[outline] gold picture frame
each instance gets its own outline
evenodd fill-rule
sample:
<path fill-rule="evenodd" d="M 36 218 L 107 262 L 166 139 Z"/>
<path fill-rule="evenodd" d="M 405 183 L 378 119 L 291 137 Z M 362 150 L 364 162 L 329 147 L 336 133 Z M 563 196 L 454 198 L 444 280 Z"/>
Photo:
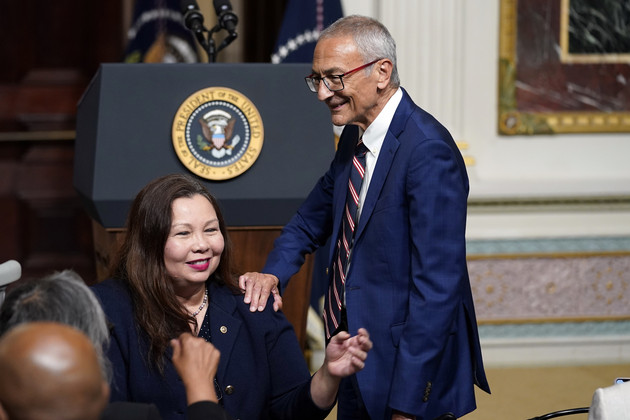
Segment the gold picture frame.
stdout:
<path fill-rule="evenodd" d="M 569 133 L 615 133 L 630 132 L 630 57 L 630 53 L 598 54 L 573 54 L 568 51 L 569 12 L 572 0 L 525 0 L 520 6 L 518 0 L 500 0 L 498 131 L 502 135 L 523 135 Z M 582 92 L 594 93 L 593 87 L 606 87 L 607 91 L 602 93 L 603 102 L 598 103 Z M 606 80 L 614 77 L 619 80 Z M 595 89 L 595 95 L 601 93 Z"/>

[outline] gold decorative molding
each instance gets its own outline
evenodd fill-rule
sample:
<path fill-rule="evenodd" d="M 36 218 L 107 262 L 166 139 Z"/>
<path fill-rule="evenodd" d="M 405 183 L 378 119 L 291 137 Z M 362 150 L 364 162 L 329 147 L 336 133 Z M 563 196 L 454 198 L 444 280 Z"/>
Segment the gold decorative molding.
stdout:
<path fill-rule="evenodd" d="M 469 147 L 469 146 L 468 142 L 464 141 L 456 141 L 456 144 L 462 154 L 462 156 L 464 160 L 465 166 L 470 167 L 468 166 L 472 166 L 476 164 L 476 162 L 475 158 L 467 154 L 466 153 Z"/>
<path fill-rule="evenodd" d="M 468 204 L 469 213 L 478 212 L 487 213 L 498 212 L 502 213 L 519 212 L 581 211 L 630 211 L 630 196 L 608 196 L 582 197 L 578 196 L 572 197 L 568 196 L 566 197 L 529 197 L 523 198 L 509 197 L 505 197 L 498 199 L 470 198 Z"/>
<path fill-rule="evenodd" d="M 499 61 L 499 69 L 498 132 L 504 135 L 520 135 L 574 133 L 613 133 L 630 132 L 630 110 L 622 109 L 607 111 L 556 110 L 539 112 L 519 108 L 516 92 L 518 84 L 528 84 L 518 79 L 517 63 L 528 59 L 528 57 L 517 57 L 518 21 L 518 0 L 501 0 L 500 6 Z M 575 63 L 581 63 L 624 66 L 630 62 L 630 54 L 568 54 L 568 44 L 569 0 L 557 0 L 548 4 L 559 8 L 560 22 L 556 22 L 560 32 L 558 41 L 561 45 L 558 60 L 561 65 L 565 63 L 569 66 Z M 547 86 L 529 86 L 530 89 L 538 90 L 538 96 L 547 90 Z M 553 44 L 542 47 L 553 51 Z M 548 92 L 545 96 L 550 96 L 559 92 Z M 601 75 L 593 73 L 594 79 Z M 567 83 L 572 80 L 567 77 Z M 623 104 L 629 108 L 630 104 Z"/>
<path fill-rule="evenodd" d="M 630 320 L 630 316 L 587 316 L 583 317 L 544 317 L 533 319 L 527 319 L 511 318 L 507 317 L 495 320 L 487 319 L 478 319 L 477 322 L 480 325 L 493 325 L 516 324 L 537 324 L 560 323 L 573 323 L 596 322 L 626 321 Z"/>
<path fill-rule="evenodd" d="M 560 25 L 560 58 L 563 63 L 578 64 L 609 63 L 626 63 L 630 62 L 630 54 L 572 54 L 569 50 L 569 22 L 570 0 L 561 0 Z"/>

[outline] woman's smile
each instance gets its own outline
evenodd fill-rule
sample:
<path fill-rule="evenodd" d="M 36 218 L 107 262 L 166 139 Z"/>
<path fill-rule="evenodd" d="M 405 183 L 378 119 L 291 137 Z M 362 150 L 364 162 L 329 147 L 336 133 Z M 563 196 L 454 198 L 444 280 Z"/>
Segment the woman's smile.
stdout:
<path fill-rule="evenodd" d="M 203 271 L 207 270 L 210 264 L 210 260 L 211 259 L 207 258 L 206 259 L 202 259 L 198 260 L 190 261 L 186 263 L 188 266 L 198 271 Z"/>

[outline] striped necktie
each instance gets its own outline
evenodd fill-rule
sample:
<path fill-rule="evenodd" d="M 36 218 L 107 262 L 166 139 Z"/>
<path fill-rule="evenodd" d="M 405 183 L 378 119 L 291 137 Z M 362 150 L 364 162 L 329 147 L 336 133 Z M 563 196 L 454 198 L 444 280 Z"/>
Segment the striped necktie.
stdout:
<path fill-rule="evenodd" d="M 344 299 L 345 280 L 351 248 L 353 244 L 361 186 L 365 173 L 365 160 L 368 149 L 360 139 L 356 147 L 349 179 L 347 196 L 342 221 L 342 228 L 336 244 L 333 265 L 333 278 L 329 285 L 328 293 L 325 299 L 324 320 L 327 340 L 338 331 L 341 320 L 341 310 Z"/>

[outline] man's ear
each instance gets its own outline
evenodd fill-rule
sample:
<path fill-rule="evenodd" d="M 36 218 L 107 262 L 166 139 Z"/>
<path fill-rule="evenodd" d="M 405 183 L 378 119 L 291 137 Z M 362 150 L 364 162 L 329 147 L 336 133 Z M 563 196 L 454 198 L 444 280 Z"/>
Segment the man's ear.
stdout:
<path fill-rule="evenodd" d="M 389 85 L 393 68 L 393 63 L 388 59 L 382 59 L 377 63 L 378 81 L 378 89 L 385 89 Z"/>

